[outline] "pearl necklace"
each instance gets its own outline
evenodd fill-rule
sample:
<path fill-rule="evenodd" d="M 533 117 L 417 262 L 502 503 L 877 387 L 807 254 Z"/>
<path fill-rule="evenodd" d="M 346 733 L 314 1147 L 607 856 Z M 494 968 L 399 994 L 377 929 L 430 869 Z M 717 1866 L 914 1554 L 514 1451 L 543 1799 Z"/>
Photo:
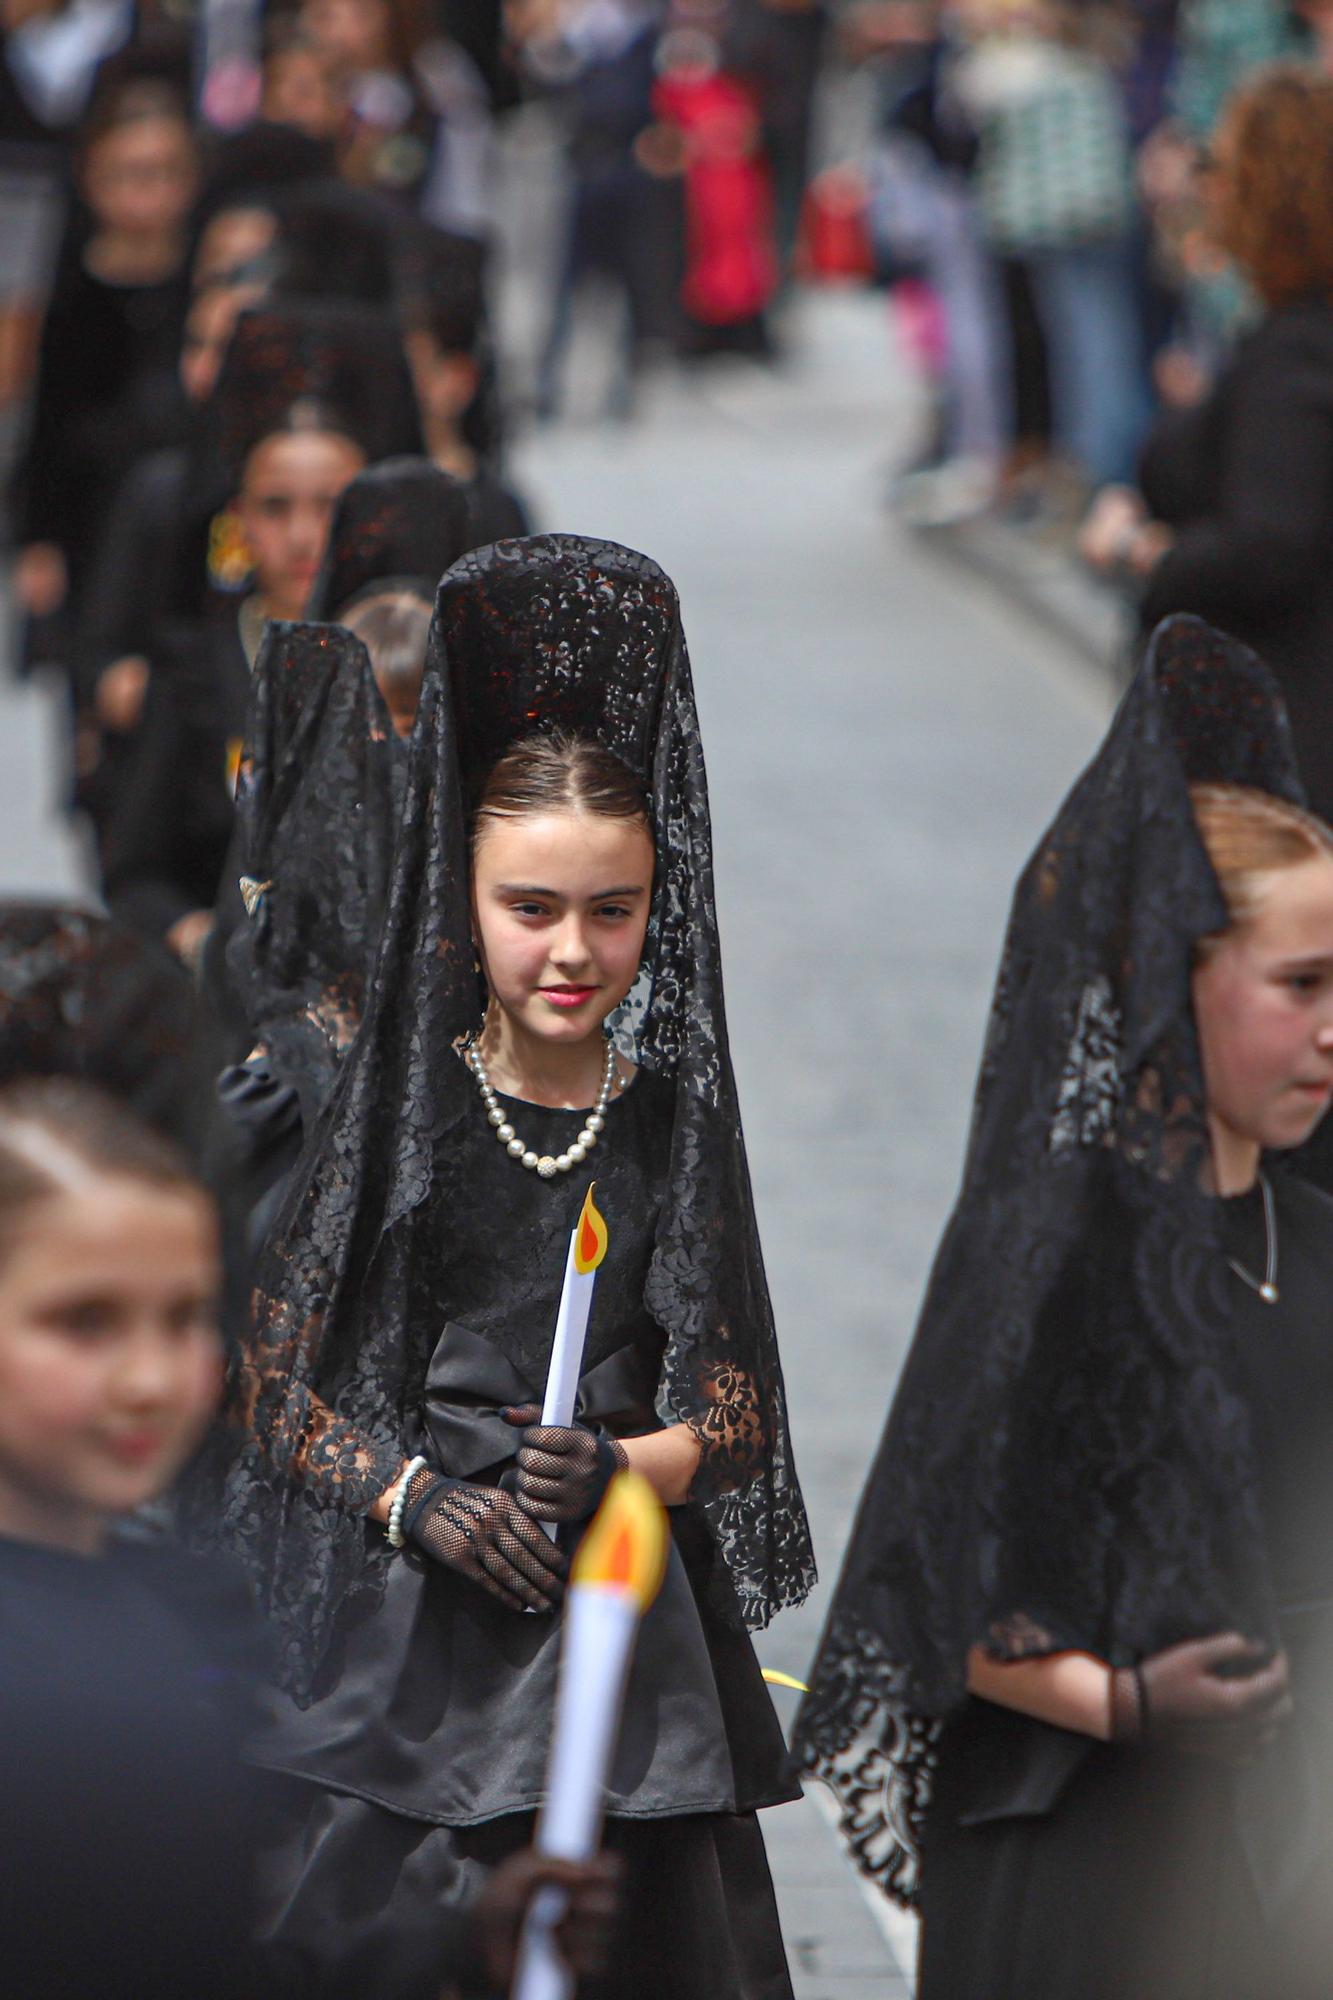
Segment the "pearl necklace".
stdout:
<path fill-rule="evenodd" d="M 616 1076 L 616 1053 L 613 1043 L 608 1039 L 601 1085 L 596 1103 L 574 1143 L 561 1155 L 538 1155 L 519 1138 L 499 1102 L 478 1046 L 474 1040 L 464 1051 L 465 1058 L 477 1081 L 489 1122 L 511 1158 L 544 1179 L 551 1179 L 558 1173 L 566 1173 L 584 1161 L 604 1126 L 604 1115 L 612 1093 Z"/>

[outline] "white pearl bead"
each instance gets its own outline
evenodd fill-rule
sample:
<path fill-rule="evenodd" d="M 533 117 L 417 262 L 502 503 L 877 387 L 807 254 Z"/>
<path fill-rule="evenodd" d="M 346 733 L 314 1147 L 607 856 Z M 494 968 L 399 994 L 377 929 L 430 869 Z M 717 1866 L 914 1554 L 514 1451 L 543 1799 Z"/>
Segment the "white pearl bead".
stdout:
<path fill-rule="evenodd" d="M 515 1140 L 515 1128 L 507 1122 L 501 1122 L 497 1129 L 497 1136 L 503 1143 L 508 1144 Z"/>
<path fill-rule="evenodd" d="M 505 1122 L 505 1114 L 497 1107 L 492 1105 L 487 1114 L 489 1123 L 494 1127 L 501 1127 Z"/>
<path fill-rule="evenodd" d="M 586 1128 L 579 1136 L 579 1142 L 587 1153 L 596 1145 L 596 1135 Z"/>
<path fill-rule="evenodd" d="M 594 1134 L 600 1133 L 604 1125 L 604 1119 L 600 1113 L 595 1112 L 587 1121 L 587 1129 Z"/>
<path fill-rule="evenodd" d="M 581 1137 L 568 1150 L 568 1159 L 575 1164 L 581 1163 L 586 1158 L 586 1148 Z"/>
<path fill-rule="evenodd" d="M 573 1163 L 569 1153 L 565 1153 L 557 1156 L 556 1163 L 557 1169 L 563 1173 L 567 1173 L 570 1169 Z"/>
<path fill-rule="evenodd" d="M 522 1163 L 525 1168 L 529 1170 L 533 1170 L 537 1167 L 539 1156 L 533 1151 L 529 1150 L 524 1152 L 522 1159 Z"/>
<path fill-rule="evenodd" d="M 510 1139 L 507 1143 L 507 1151 L 510 1156 L 517 1159 L 522 1159 L 526 1150 L 524 1143 L 516 1137 Z"/>

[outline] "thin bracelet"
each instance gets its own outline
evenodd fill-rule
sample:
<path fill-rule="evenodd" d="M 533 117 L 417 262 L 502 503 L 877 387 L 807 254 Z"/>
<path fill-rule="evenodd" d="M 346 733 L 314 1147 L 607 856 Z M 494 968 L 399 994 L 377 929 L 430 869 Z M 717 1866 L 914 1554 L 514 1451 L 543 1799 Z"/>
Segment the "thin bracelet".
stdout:
<path fill-rule="evenodd" d="M 390 1507 L 387 1525 L 387 1541 L 393 1549 L 401 1549 L 405 1544 L 402 1522 L 404 1507 L 409 1487 L 416 1474 L 427 1467 L 428 1460 L 420 1455 L 410 1460 L 402 1476 L 394 1499 Z"/>

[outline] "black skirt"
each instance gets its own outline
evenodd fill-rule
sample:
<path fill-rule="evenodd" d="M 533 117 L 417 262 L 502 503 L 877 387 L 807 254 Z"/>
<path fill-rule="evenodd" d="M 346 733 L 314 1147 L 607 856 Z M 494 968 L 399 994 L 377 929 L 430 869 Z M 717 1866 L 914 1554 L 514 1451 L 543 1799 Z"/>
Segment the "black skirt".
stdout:
<path fill-rule="evenodd" d="M 1326 2000 L 1333 1989 L 1333 1855 L 1290 1852 L 1306 1748 L 1290 1736 L 1275 1746 L 1276 1768 L 1235 1770 L 1207 1758 L 1100 1744 L 974 1700 L 944 1734 L 923 1847 L 919 2000 L 1271 2000 Z M 1265 1827 L 1265 1798 L 1275 1809 Z"/>
<path fill-rule="evenodd" d="M 416 1821 L 362 1800 L 293 1782 L 283 1811 L 272 1822 L 260 1874 L 272 1885 L 264 1922 L 265 1941 L 289 1970 L 293 1990 L 304 2000 L 436 2000 L 464 1950 L 465 1916 L 489 1870 L 533 1840 L 534 1815 L 511 1815 L 473 1828 L 451 1829 Z M 753 1814 L 719 1814 L 658 1821 L 608 1821 L 605 1845 L 624 1859 L 623 1912 L 604 1976 L 580 1982 L 580 2000 L 793 2000 L 774 1895 L 758 1821 Z"/>

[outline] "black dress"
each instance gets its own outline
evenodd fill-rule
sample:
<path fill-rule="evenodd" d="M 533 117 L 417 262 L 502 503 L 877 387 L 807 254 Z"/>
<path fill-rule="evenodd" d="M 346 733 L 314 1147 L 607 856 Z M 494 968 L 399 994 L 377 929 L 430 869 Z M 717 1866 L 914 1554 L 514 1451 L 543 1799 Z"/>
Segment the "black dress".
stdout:
<path fill-rule="evenodd" d="M 255 1752 L 262 1763 L 296 1778 L 288 1840 L 270 1859 L 273 1933 L 288 1942 L 344 1936 L 351 1951 L 363 1901 L 377 1900 L 404 1931 L 419 1934 L 474 1887 L 480 1868 L 527 1843 L 543 1791 L 558 1660 L 559 1619 L 513 1614 L 483 1590 L 409 1549 L 395 1561 L 381 1602 L 343 1620 L 319 1697 L 305 1710 L 279 1696 Z M 792 1798 L 780 1732 L 748 1638 L 711 1609 L 707 1586 L 713 1543 L 689 1504 L 672 1511 L 673 1544 L 665 1586 L 641 1631 L 609 1793 L 610 1841 L 627 1856 L 627 1919 L 606 1980 L 586 1985 L 587 1995 L 686 2000 L 786 2000 L 791 1992 L 755 1808 Z M 427 1449 L 455 1475 L 496 1484 L 512 1461 L 518 1437 L 498 1409 L 541 1397 L 571 1228 L 585 1187 L 524 1173 L 496 1142 L 478 1101 L 468 1208 L 438 1218 L 448 1240 L 438 1321 L 420 1330 L 424 1392 L 408 1450 Z M 598 1200 L 610 1227 L 610 1250 L 598 1278 L 581 1390 L 581 1413 L 624 1436 L 650 1432 L 664 1340 L 642 1299 L 668 1167 L 674 1084 L 644 1072 L 609 1110 L 596 1161 Z M 530 1143 L 556 1152 L 571 1141 L 584 1115 L 514 1102 L 510 1118 Z"/>
<path fill-rule="evenodd" d="M 922 1848 L 920 2000 L 1198 2000 L 1325 2000 L 1333 1971 L 1333 1546 L 1327 1529 L 1333 1516 L 1333 1328 L 1333 1203 L 1292 1175 L 1274 1174 L 1282 1296 L 1271 1308 L 1235 1278 L 1235 1333 L 1255 1441 L 1280 1630 L 1291 1664 L 1296 1716 L 1258 1761 L 1237 1771 L 1204 1758 L 1101 1744 L 974 1698 L 944 1730 Z M 1247 1270 L 1262 1273 L 1265 1247 L 1261 1197 L 1254 1191 L 1225 1204 L 1228 1247 Z"/>
<path fill-rule="evenodd" d="M 185 401 L 176 370 L 190 290 L 185 266 L 160 282 L 130 286 L 102 279 L 72 256 L 59 271 L 45 321 L 31 435 L 17 481 L 15 497 L 18 532 L 23 541 L 53 541 L 65 552 L 76 591 L 85 583 L 97 540 L 124 472 L 141 454 L 178 441 L 185 424 Z"/>
<path fill-rule="evenodd" d="M 16 2000 L 177 2000 L 186 1993 L 208 2000 L 269 1996 L 277 1973 L 251 1953 L 252 1867 L 258 1804 L 255 1781 L 241 1762 L 241 1742 L 259 1659 L 248 1598 L 238 1582 L 163 1548 L 116 1546 L 99 1560 L 0 1538 L 0 1951 L 4 1990 Z"/>
<path fill-rule="evenodd" d="M 1251 645 L 1273 669 L 1285 698 L 1309 804 L 1324 817 L 1333 813 L 1333 574 L 1326 556 L 1333 524 L 1333 305 L 1313 299 L 1276 310 L 1243 342 L 1210 397 L 1198 409 L 1162 418 L 1146 444 L 1139 479 L 1151 512 L 1176 530 L 1176 540 L 1148 582 L 1141 614 L 1145 634 L 1171 612 L 1193 612 Z"/>
<path fill-rule="evenodd" d="M 128 925 L 158 939 L 186 912 L 212 907 L 218 892 L 233 827 L 235 774 L 244 733 L 251 673 L 234 599 L 212 601 L 207 619 L 175 622 L 159 631 L 143 715 L 120 787 L 107 816 L 102 850 L 104 895 L 112 912 Z"/>

